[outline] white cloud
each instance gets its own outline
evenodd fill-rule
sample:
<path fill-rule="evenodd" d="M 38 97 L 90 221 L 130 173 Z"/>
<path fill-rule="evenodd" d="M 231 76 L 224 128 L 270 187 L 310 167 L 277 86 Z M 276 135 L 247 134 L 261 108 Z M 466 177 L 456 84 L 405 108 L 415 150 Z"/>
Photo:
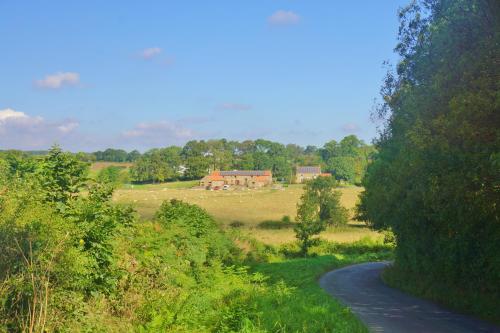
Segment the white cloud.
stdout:
<path fill-rule="evenodd" d="M 138 145 L 143 145 L 156 146 L 161 145 L 163 146 L 173 144 L 181 144 L 188 140 L 193 138 L 195 134 L 193 130 L 183 127 L 181 124 L 167 121 L 160 121 L 158 122 L 145 122 L 137 124 L 133 129 L 126 131 L 122 133 L 123 138 Z"/>
<path fill-rule="evenodd" d="M 7 108 L 0 111 L 0 149 L 31 149 L 46 148 L 56 142 L 60 142 L 74 133 L 79 123 L 73 120 L 67 120 L 56 122 L 50 122 L 39 116 L 30 116 L 22 112 Z"/>
<path fill-rule="evenodd" d="M 27 116 L 25 113 L 16 111 L 10 108 L 8 108 L 6 109 L 0 110 L 0 124 L 7 121 L 7 120 L 12 119 L 27 118 Z"/>
<path fill-rule="evenodd" d="M 147 48 L 143 50 L 142 50 L 140 54 L 143 59 L 148 60 L 149 60 L 160 54 L 162 51 L 162 49 L 158 47 L 150 47 L 152 48 Z"/>
<path fill-rule="evenodd" d="M 60 131 L 63 133 L 67 133 L 71 132 L 76 129 L 79 125 L 79 123 L 75 121 L 69 121 L 71 122 L 64 123 L 60 125 L 57 127 L 59 131 Z"/>
<path fill-rule="evenodd" d="M 358 132 L 360 131 L 360 127 L 357 124 L 353 123 L 346 123 L 341 127 L 342 131 L 346 132 L 347 133 L 353 133 Z"/>
<path fill-rule="evenodd" d="M 292 25 L 297 24 L 299 23 L 301 19 L 299 15 L 291 11 L 279 10 L 274 13 L 268 18 L 268 23 L 272 25 Z"/>
<path fill-rule="evenodd" d="M 252 109 L 252 106 L 248 104 L 232 103 L 222 103 L 216 107 L 217 110 L 222 111 L 248 111 Z"/>
<path fill-rule="evenodd" d="M 74 86 L 80 84 L 80 74 L 73 72 L 60 72 L 50 75 L 48 75 L 43 79 L 35 81 L 35 85 L 41 88 L 50 89 L 57 89 L 61 88 L 65 86 Z"/>

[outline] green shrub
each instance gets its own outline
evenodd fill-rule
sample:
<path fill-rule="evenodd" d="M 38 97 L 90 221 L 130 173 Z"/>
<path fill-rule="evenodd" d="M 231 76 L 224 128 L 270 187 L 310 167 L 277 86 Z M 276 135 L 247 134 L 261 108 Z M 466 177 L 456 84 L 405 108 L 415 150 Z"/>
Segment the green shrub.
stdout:
<path fill-rule="evenodd" d="M 110 166 L 100 170 L 97 175 L 96 180 L 102 183 L 112 184 L 115 187 L 129 182 L 130 180 L 129 173 L 125 167 L 119 166 Z"/>

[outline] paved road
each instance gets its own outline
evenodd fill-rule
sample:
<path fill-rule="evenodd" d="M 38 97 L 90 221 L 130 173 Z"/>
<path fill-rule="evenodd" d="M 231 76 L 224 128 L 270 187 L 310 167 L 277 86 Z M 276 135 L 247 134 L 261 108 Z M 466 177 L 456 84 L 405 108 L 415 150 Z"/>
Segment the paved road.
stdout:
<path fill-rule="evenodd" d="M 433 303 L 408 295 L 398 290 L 388 287 L 381 281 L 380 272 L 389 262 L 374 262 L 350 266 L 332 271 L 322 276 L 319 282 L 322 288 L 351 308 L 354 313 L 368 326 L 371 332 L 435 333 L 448 332 L 458 333 L 467 332 L 500 332 L 500 328 L 470 317 L 454 313 L 438 306 Z"/>

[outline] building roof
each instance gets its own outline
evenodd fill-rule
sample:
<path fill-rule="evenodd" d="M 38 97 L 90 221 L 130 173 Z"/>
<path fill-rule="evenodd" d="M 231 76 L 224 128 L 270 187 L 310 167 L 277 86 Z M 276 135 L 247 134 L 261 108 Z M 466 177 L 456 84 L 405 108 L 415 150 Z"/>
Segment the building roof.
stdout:
<path fill-rule="evenodd" d="M 321 168 L 318 166 L 298 166 L 297 169 L 297 173 L 308 174 L 321 174 Z"/>
<path fill-rule="evenodd" d="M 220 171 L 220 176 L 272 176 L 271 171 L 267 170 L 236 170 L 232 171 Z"/>
<path fill-rule="evenodd" d="M 211 174 L 204 177 L 203 180 L 214 181 L 221 181 L 225 179 L 221 176 L 219 171 L 215 171 L 211 173 Z"/>

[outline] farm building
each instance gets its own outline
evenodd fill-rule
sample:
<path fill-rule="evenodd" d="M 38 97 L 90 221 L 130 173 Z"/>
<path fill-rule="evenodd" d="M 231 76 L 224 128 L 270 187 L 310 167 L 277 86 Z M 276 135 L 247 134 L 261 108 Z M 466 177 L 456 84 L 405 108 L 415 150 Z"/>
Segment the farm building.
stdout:
<path fill-rule="evenodd" d="M 295 176 L 296 183 L 302 183 L 307 180 L 314 179 L 319 176 L 331 176 L 331 174 L 329 173 L 323 173 L 321 172 L 321 168 L 318 166 L 298 166 L 296 169 L 296 178 Z"/>
<path fill-rule="evenodd" d="M 260 187 L 272 184 L 272 175 L 271 171 L 267 170 L 262 171 L 258 170 L 254 170 L 240 171 L 237 170 L 233 171 L 215 171 L 208 175 L 203 178 L 200 182 L 200 186 L 207 187 L 213 187 L 227 185 L 241 186 L 254 187 Z"/>

